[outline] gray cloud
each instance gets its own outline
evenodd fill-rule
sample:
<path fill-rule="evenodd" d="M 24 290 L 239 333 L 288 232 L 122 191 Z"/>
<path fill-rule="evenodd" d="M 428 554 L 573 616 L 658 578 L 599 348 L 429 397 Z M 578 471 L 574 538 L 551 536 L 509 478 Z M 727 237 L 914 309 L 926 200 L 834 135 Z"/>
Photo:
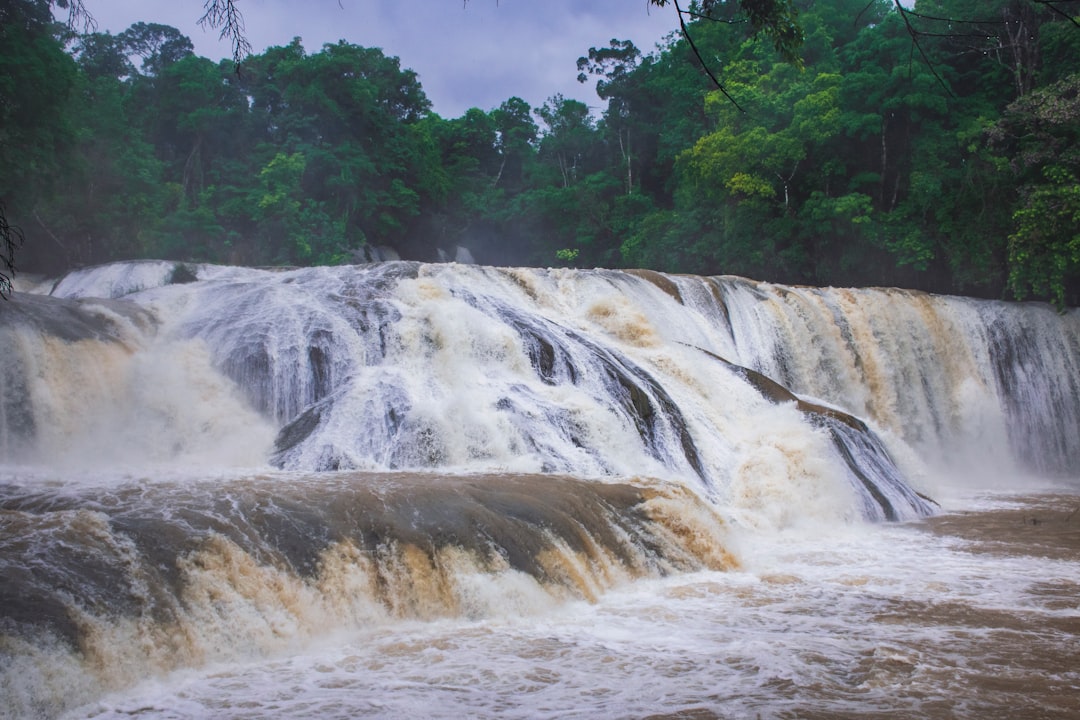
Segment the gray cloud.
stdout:
<path fill-rule="evenodd" d="M 312 0 L 304 3 L 281 0 L 239 0 L 249 38 L 257 53 L 272 45 L 283 45 L 300 36 L 307 52 L 316 52 L 324 44 L 340 40 L 381 50 L 400 59 L 402 66 L 416 71 L 436 112 L 446 117 L 457 117 L 471 106 L 489 110 L 515 94 L 535 107 L 557 92 L 595 106 L 600 104 L 591 87 L 576 83 L 576 60 L 593 46 L 605 46 L 611 38 L 631 39 L 644 51 L 649 51 L 678 24 L 673 10 L 649 8 L 645 0 L 458 0 Z M 174 26 L 192 39 L 198 54 L 215 59 L 231 56 L 230 44 L 196 25 L 202 11 L 202 0 L 86 0 L 100 30 L 118 33 L 136 21 L 155 22 Z"/>

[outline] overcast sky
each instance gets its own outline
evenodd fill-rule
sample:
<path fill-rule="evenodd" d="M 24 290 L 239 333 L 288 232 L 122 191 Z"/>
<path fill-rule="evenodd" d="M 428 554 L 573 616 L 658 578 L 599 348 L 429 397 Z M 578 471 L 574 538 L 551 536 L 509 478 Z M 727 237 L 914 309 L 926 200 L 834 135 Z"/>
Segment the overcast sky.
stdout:
<path fill-rule="evenodd" d="M 612 38 L 631 40 L 646 53 L 678 25 L 674 8 L 654 9 L 644 0 L 468 0 L 274 0 L 237 0 L 246 24 L 248 38 L 257 53 L 272 45 L 285 45 L 298 35 L 308 53 L 317 52 L 325 43 L 343 40 L 360 46 L 381 48 L 385 54 L 399 57 L 402 67 L 416 71 L 435 111 L 445 117 L 458 117 L 471 106 L 489 110 L 515 94 L 536 107 L 555 93 L 577 98 L 592 106 L 600 106 L 592 81 L 586 86 L 577 82 L 576 60 L 594 46 L 606 46 Z M 205 0 L 85 0 L 101 32 L 119 33 L 136 21 L 153 22 L 174 26 L 193 40 L 196 54 L 216 60 L 232 56 L 231 44 L 197 25 Z"/>

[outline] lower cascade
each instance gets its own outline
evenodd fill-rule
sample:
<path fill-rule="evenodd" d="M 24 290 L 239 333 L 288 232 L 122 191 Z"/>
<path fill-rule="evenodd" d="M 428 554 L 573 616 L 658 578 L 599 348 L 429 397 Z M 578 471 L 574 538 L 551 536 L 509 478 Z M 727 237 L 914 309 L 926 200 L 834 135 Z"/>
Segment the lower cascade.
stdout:
<path fill-rule="evenodd" d="M 530 269 L 394 262 L 345 267 L 262 270 L 143 261 L 82 269 L 53 284 L 50 295 L 17 293 L 0 308 L 0 336 L 8 353 L 0 370 L 0 682 L 0 717 L 50 717 L 152 674 L 271 654 L 337 629 L 407 621 L 529 614 L 569 601 L 590 601 L 633 581 L 693 572 L 738 570 L 752 537 L 802 525 L 914 520 L 936 513 L 934 478 L 943 473 L 1068 475 L 1080 464 L 1080 315 L 1037 304 L 1011 304 L 886 289 L 819 289 L 775 286 L 734 277 L 673 276 L 644 271 Z"/>

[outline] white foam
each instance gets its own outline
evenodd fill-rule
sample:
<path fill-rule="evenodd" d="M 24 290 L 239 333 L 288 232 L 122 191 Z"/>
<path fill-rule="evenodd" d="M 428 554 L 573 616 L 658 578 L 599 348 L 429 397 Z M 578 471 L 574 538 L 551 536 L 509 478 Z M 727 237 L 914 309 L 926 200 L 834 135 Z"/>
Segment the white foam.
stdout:
<path fill-rule="evenodd" d="M 989 689 L 1005 674 L 1037 672 L 1038 659 L 1025 657 L 1009 671 L 1000 666 L 1000 655 L 1034 642 L 1063 656 L 1071 639 L 1044 633 L 1042 622 L 1057 617 L 1078 618 L 1078 610 L 1056 609 L 1039 594 L 1040 584 L 1080 578 L 1077 561 L 975 554 L 962 541 L 934 535 L 915 526 L 845 525 L 745 537 L 742 570 L 721 573 L 705 572 L 640 582 L 611 591 L 594 604 L 572 603 L 537 613 L 509 614 L 477 621 L 453 620 L 375 628 L 327 641 L 284 657 L 184 673 L 91 704 L 67 717 L 121 718 L 136 712 L 150 718 L 243 717 L 475 717 L 482 718 L 635 717 L 699 709 L 727 716 L 776 717 L 795 712 L 823 714 L 877 713 L 915 716 L 943 711 L 954 716 L 975 717 L 996 706 L 1023 707 L 1024 700 L 1007 688 L 975 696 L 967 683 L 987 681 Z M 1028 688 L 1045 693 L 1054 681 L 1033 676 Z"/>

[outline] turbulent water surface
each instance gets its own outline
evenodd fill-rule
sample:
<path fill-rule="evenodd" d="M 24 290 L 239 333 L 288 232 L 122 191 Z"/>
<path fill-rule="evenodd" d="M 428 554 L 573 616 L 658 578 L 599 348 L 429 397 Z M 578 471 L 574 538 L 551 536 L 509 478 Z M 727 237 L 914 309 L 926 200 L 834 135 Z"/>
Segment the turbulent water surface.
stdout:
<path fill-rule="evenodd" d="M 1080 594 L 1080 316 L 1035 304 L 1005 304 L 884 289 L 850 290 L 780 287 L 739 279 L 401 263 L 280 271 L 143 262 L 82 270 L 0 307 L 0 331 L 7 353 L 0 384 L 0 717 L 896 717 L 1072 717 L 1080 713 Z"/>

